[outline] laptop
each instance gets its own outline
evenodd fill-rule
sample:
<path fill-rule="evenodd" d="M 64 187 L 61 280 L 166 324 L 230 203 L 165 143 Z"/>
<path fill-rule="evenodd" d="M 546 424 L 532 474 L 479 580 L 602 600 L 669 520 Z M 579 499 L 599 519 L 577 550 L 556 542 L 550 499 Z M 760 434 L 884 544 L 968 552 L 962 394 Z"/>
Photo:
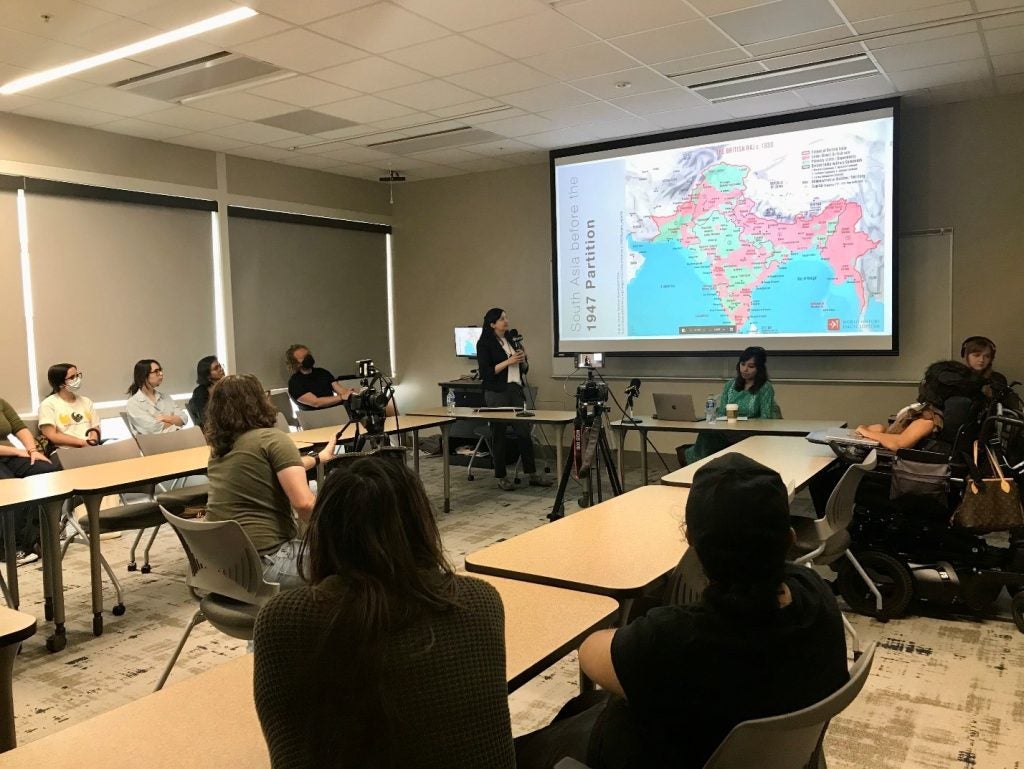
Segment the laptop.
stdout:
<path fill-rule="evenodd" d="M 825 444 L 833 443 L 847 444 L 868 447 L 876 447 L 880 444 L 876 441 L 865 437 L 859 434 L 855 429 L 834 427 L 826 430 L 811 432 L 805 437 L 810 443 Z"/>
<path fill-rule="evenodd" d="M 683 395 L 664 393 L 653 393 L 653 398 L 655 410 L 654 418 L 666 421 L 679 421 L 688 422 L 703 421 L 703 417 L 698 417 L 695 410 L 692 396 L 687 394 Z"/>

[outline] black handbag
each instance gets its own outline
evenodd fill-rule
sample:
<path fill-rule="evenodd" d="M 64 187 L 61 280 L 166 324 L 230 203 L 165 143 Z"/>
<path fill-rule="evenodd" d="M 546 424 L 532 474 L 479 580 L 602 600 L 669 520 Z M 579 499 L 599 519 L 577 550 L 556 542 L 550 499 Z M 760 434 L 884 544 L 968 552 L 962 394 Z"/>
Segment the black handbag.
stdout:
<path fill-rule="evenodd" d="M 890 487 L 890 499 L 895 500 L 905 496 L 921 497 L 931 499 L 946 508 L 950 474 L 950 467 L 948 463 L 931 463 L 897 456 L 893 463 Z"/>
<path fill-rule="evenodd" d="M 1008 530 L 1024 526 L 1024 509 L 1021 504 L 1020 493 L 1015 481 L 1004 476 L 998 460 L 986 445 L 986 452 L 994 477 L 968 478 L 963 498 L 951 517 L 951 525 L 981 534 Z M 977 470 L 978 442 L 975 440 L 973 449 L 974 465 L 971 470 Z"/>

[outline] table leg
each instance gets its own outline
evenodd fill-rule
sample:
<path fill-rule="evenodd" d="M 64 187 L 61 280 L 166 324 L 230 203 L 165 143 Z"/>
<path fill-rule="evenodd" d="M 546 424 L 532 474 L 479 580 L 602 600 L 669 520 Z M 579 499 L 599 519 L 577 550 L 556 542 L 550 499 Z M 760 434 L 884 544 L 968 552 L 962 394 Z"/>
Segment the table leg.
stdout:
<path fill-rule="evenodd" d="M 560 483 L 564 468 L 564 444 L 565 426 L 561 426 L 560 428 L 556 428 L 556 443 L 555 447 L 556 451 L 556 478 Z"/>
<path fill-rule="evenodd" d="M 17 609 L 20 603 L 17 566 L 17 553 L 14 509 L 9 509 L 3 515 L 3 524 L 7 580 L 7 584 L 10 595 L 11 608 Z"/>
<path fill-rule="evenodd" d="M 52 652 L 63 650 L 66 646 L 64 591 L 60 545 L 60 522 L 62 506 L 61 501 L 50 501 L 43 506 L 43 514 L 40 519 L 43 547 L 44 591 L 46 595 L 45 616 L 54 620 L 54 633 L 46 639 L 46 648 Z"/>
<path fill-rule="evenodd" d="M 627 625 L 629 616 L 634 600 L 633 598 L 625 598 L 620 600 L 619 607 L 619 611 L 615 623 L 615 627 L 623 627 Z"/>
<path fill-rule="evenodd" d="M 617 451 L 618 469 L 620 481 L 620 485 L 624 488 L 625 484 L 624 455 L 625 451 L 626 429 L 621 426 L 614 431 L 617 437 Z"/>
<path fill-rule="evenodd" d="M 443 462 L 444 514 L 450 513 L 450 470 L 449 439 L 450 423 L 446 423 L 440 426 L 441 432 L 441 443 Z"/>
<path fill-rule="evenodd" d="M 419 434 L 419 430 L 412 430 L 412 443 L 413 463 L 414 471 L 418 476 L 420 473 L 420 459 L 418 446 L 419 442 L 418 436 Z"/>
<path fill-rule="evenodd" d="M 648 460 L 647 439 L 647 435 L 645 431 L 640 428 L 639 433 L 641 444 L 641 485 L 645 486 L 648 485 Z"/>
<path fill-rule="evenodd" d="M 579 667 L 579 689 L 581 694 L 592 691 L 596 688 L 594 681 L 587 676 L 581 667 Z"/>
<path fill-rule="evenodd" d="M 103 601 L 101 563 L 100 528 L 99 523 L 101 502 L 103 498 L 103 494 L 91 494 L 84 497 L 87 514 L 90 560 L 90 570 L 93 622 L 93 635 L 98 636 L 103 634 Z"/>
<path fill-rule="evenodd" d="M 13 665 L 21 644 L 16 642 L 0 648 L 0 752 L 8 751 L 16 747 L 16 738 L 13 696 Z"/>

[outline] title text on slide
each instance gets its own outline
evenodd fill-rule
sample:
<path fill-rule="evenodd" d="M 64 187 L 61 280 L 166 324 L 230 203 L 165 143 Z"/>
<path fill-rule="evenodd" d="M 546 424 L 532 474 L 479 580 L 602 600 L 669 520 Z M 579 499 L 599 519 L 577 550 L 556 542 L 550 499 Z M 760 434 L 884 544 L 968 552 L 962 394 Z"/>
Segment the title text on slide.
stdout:
<path fill-rule="evenodd" d="M 595 230 L 595 220 L 587 219 L 584 230 L 581 234 L 581 221 L 578 203 L 573 202 L 570 207 L 570 220 L 569 224 L 571 277 L 570 282 L 577 287 L 571 296 L 572 314 L 570 331 L 580 331 L 582 320 L 586 322 L 588 331 L 596 330 L 597 318 L 597 304 L 596 299 L 587 295 L 581 301 L 581 295 L 579 290 L 581 273 L 581 241 L 585 265 L 584 288 L 588 291 L 596 291 L 597 285 Z M 579 193 L 578 177 L 571 177 L 569 199 L 576 199 Z M 580 318 L 585 305 L 586 315 Z"/>

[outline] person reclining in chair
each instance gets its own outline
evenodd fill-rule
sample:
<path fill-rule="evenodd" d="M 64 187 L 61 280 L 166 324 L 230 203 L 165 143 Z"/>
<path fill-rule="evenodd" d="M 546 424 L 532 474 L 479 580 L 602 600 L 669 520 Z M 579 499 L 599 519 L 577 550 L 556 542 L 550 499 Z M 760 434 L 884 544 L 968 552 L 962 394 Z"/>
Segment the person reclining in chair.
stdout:
<path fill-rule="evenodd" d="M 733 727 L 746 720 L 785 714 L 808 707 L 831 695 L 848 681 L 844 631 L 838 606 L 828 586 L 810 569 L 786 564 L 785 556 L 795 538 L 790 527 L 787 490 L 778 473 L 736 452 L 714 459 L 696 472 L 687 502 L 684 535 L 697 554 L 709 583 L 697 605 L 657 607 L 623 628 L 598 631 L 587 638 L 579 650 L 580 669 L 605 691 L 589 692 L 570 701 L 549 726 L 516 739 L 518 769 L 546 769 L 567 755 L 595 769 L 646 767 L 700 769 Z M 763 766 L 772 767 L 772 756 L 765 756 Z"/>

